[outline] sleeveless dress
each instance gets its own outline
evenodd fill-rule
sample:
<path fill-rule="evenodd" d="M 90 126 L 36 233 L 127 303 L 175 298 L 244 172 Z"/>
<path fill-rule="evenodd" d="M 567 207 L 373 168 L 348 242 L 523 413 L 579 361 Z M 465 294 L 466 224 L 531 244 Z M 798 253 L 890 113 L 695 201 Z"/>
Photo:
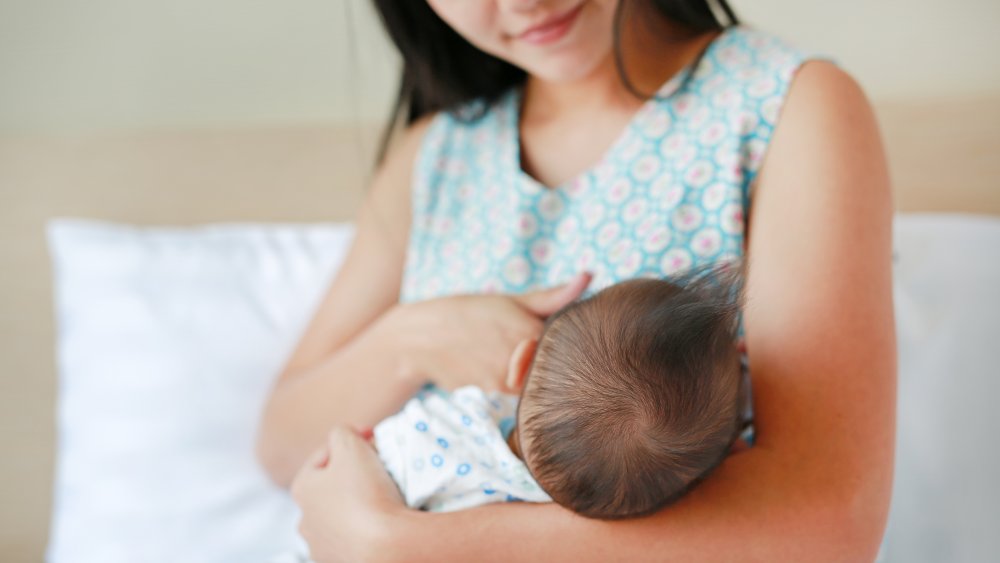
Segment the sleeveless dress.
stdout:
<path fill-rule="evenodd" d="M 622 280 L 637 277 L 664 277 L 701 265 L 742 257 L 744 250 L 744 219 L 750 203 L 753 183 L 769 144 L 794 75 L 807 59 L 816 58 L 765 32 L 742 25 L 727 28 L 706 47 L 699 61 L 677 73 L 640 107 L 623 132 L 595 165 L 560 186 L 548 189 L 520 169 L 518 121 L 522 88 L 512 88 L 490 107 L 478 101 L 436 116 L 427 130 L 416 159 L 412 183 L 412 219 L 399 302 L 409 302 L 462 293 L 518 293 L 559 284 L 585 269 L 595 274 L 584 297 Z M 752 396 L 748 365 L 744 363 L 744 421 L 752 422 Z M 752 444 L 752 425 L 742 436 Z"/>
<path fill-rule="evenodd" d="M 700 265 L 740 257 L 744 251 L 744 223 L 753 185 L 795 72 L 811 57 L 773 35 L 741 25 L 727 28 L 707 46 L 693 73 L 687 67 L 665 83 L 636 113 L 624 131 L 595 165 L 562 185 L 548 189 L 520 169 L 518 118 L 522 88 L 512 88 L 489 108 L 475 103 L 436 116 L 427 130 L 416 160 L 412 184 L 412 222 L 400 297 L 402 303 L 461 293 L 521 292 L 562 283 L 583 269 L 595 273 L 585 296 L 624 279 L 643 276 L 662 277 Z M 485 108 L 482 118 L 469 120 L 467 114 Z"/>
<path fill-rule="evenodd" d="M 828 56 L 799 49 L 772 34 L 743 25 L 729 27 L 709 44 L 697 65 L 683 69 L 659 88 L 655 97 L 643 104 L 618 138 L 595 165 L 561 185 L 548 189 L 521 170 L 518 122 L 522 89 L 513 88 L 474 121 L 465 117 L 485 108 L 477 102 L 436 116 L 425 135 L 414 168 L 411 197 L 412 222 L 400 297 L 402 303 L 461 293 L 522 292 L 562 283 L 583 269 L 595 273 L 584 297 L 621 280 L 640 276 L 663 277 L 697 266 L 740 257 L 744 254 L 745 222 L 754 184 L 794 76 L 805 62 L 817 58 L 837 63 Z M 744 418 L 752 421 L 752 399 L 748 392 Z M 752 425 L 743 436 L 752 444 Z M 885 541 L 877 559 L 882 561 Z"/>

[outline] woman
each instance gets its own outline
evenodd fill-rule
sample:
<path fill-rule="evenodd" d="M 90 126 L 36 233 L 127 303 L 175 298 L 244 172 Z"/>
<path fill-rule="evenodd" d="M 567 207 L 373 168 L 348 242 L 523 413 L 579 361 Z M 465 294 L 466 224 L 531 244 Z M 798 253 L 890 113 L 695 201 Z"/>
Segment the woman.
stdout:
<path fill-rule="evenodd" d="M 277 483 L 290 486 L 304 513 L 300 527 L 316 560 L 609 560 L 871 560 L 877 552 L 887 516 L 892 480 L 895 408 L 895 354 L 890 269 L 891 197 L 883 152 L 871 107 L 854 80 L 829 61 L 813 60 L 767 34 L 740 25 L 726 3 L 694 0 L 383 0 L 375 2 L 406 63 L 401 99 L 408 111 L 407 128 L 385 157 L 358 217 L 354 246 L 270 397 L 259 436 L 259 458 Z M 538 336 L 544 318 L 582 293 L 628 277 L 653 275 L 745 253 L 749 261 L 744 329 L 752 374 L 756 433 L 754 447 L 735 453 L 686 498 L 650 517 L 611 523 L 581 518 L 556 505 L 503 504 L 444 514 L 408 510 L 369 445 L 348 427 L 367 428 L 396 410 L 426 380 L 450 388 L 465 384 L 501 389 L 505 363 L 517 341 Z M 731 25 L 722 26 L 714 12 L 726 14 Z"/>

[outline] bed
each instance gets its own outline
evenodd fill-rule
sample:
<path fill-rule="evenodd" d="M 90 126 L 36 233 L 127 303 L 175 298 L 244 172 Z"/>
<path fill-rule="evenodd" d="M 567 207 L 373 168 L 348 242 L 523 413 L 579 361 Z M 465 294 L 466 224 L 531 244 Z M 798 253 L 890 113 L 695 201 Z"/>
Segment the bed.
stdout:
<path fill-rule="evenodd" d="M 187 131 L 45 137 L 8 136 L 0 139 L 0 189 L 3 195 L 0 247 L 8 275 L 0 276 L 4 353 L 0 362 L 0 415 L 5 456 L 0 471 L 4 502 L 0 511 L 0 559 L 7 560 L 125 560 L 127 549 L 69 553 L 101 534 L 72 519 L 97 505 L 108 512 L 125 502 L 120 490 L 76 498 L 78 512 L 69 511 L 73 497 L 53 495 L 53 483 L 77 479 L 76 491 L 87 491 L 85 479 L 109 470 L 85 448 L 75 455 L 68 448 L 87 443 L 56 429 L 85 415 L 99 401 L 94 378 L 84 379 L 90 399 L 70 405 L 63 399 L 81 388 L 67 388 L 65 359 L 75 357 L 62 347 L 73 328 L 68 319 L 96 318 L 94 311 L 68 316 L 58 303 L 86 303 L 88 294 L 59 295 L 60 287 L 111 291 L 98 277 L 70 285 L 55 267 L 77 274 L 101 274 L 84 252 L 113 252 L 100 264 L 115 264 L 114 252 L 132 252 L 134 269 L 154 255 L 163 258 L 185 243 L 210 257 L 227 243 L 240 248 L 245 261 L 231 266 L 249 268 L 261 281 L 244 295 L 291 288 L 297 291 L 296 312 L 256 311 L 263 332 L 245 338 L 280 335 L 280 342 L 256 368 L 262 373 L 281 359 L 326 279 L 334 270 L 369 173 L 368 166 L 377 135 L 371 126 L 327 126 L 229 131 Z M 897 195 L 897 303 L 901 345 L 899 462 L 886 561 L 976 561 L 1000 551 L 1000 542 L 987 526 L 997 521 L 1000 496 L 992 478 L 1000 472 L 997 454 L 983 445 L 1000 422 L 988 401 L 997 395 L 997 367 L 985 355 L 999 335 L 1000 303 L 993 290 L 1000 285 L 1000 119 L 1000 98 L 878 105 Z M 251 476 L 207 513 L 218 521 L 238 512 L 239 503 L 271 503 L 273 520 L 228 521 L 245 535 L 263 526 L 283 529 L 273 540 L 275 549 L 295 541 L 289 525 L 295 511 L 278 492 L 263 490 L 259 475 Z M 130 415 L 119 405 L 100 409 L 106 427 L 92 427 L 90 438 L 113 435 L 124 451 L 136 451 L 137 435 L 127 436 L 114 424 Z M 265 552 L 247 553 L 221 549 L 187 561 L 245 561 Z M 184 512 L 206 507 L 176 499 L 171 507 L 175 534 L 182 534 Z M 250 413 L 266 381 L 256 381 L 256 391 L 233 399 L 232 408 Z M 194 400 L 186 407 L 205 416 L 221 416 Z M 161 427 L 161 439 L 192 440 Z M 53 224 L 54 218 L 85 218 L 103 223 L 65 221 Z M 137 517 L 132 537 L 143 537 L 143 521 Z M 160 226 L 173 230 L 148 231 L 131 226 Z M 65 459 L 76 459 L 82 466 L 59 467 Z M 147 518 L 164 517 L 153 509 Z"/>

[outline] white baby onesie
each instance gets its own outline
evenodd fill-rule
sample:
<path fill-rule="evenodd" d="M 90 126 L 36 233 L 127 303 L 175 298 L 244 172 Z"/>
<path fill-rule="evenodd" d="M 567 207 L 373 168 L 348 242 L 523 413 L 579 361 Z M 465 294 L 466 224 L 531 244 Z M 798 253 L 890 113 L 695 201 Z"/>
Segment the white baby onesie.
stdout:
<path fill-rule="evenodd" d="M 405 404 L 401 411 L 379 423 L 373 430 L 375 446 L 384 465 L 399 487 L 408 506 L 433 511 L 452 511 L 495 502 L 514 501 L 550 502 L 550 498 L 536 483 L 521 460 L 516 457 L 507 445 L 506 439 L 514 425 L 518 397 L 501 393 L 485 393 L 476 386 L 461 387 L 450 393 L 428 384 Z M 312 563 L 306 541 L 299 536 L 297 549 L 269 558 L 267 563 Z"/>
<path fill-rule="evenodd" d="M 505 441 L 514 424 L 518 397 L 498 392 L 487 393 L 474 386 L 461 387 L 450 393 L 428 384 L 405 404 L 401 411 L 377 424 L 374 429 L 374 444 L 384 465 L 399 487 L 408 506 L 433 511 L 451 511 L 495 502 L 514 501 L 551 502 L 550 498 L 533 479 L 522 461 L 515 456 Z"/>

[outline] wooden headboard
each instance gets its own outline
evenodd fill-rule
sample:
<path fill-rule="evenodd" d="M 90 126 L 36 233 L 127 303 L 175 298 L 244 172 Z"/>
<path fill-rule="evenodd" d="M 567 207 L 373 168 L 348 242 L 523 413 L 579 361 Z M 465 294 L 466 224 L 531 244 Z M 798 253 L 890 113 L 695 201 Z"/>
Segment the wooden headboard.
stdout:
<path fill-rule="evenodd" d="M 906 212 L 923 211 L 946 211 L 1000 214 L 1000 96 L 992 98 L 878 104 L 876 109 L 887 150 L 898 211 Z"/>

